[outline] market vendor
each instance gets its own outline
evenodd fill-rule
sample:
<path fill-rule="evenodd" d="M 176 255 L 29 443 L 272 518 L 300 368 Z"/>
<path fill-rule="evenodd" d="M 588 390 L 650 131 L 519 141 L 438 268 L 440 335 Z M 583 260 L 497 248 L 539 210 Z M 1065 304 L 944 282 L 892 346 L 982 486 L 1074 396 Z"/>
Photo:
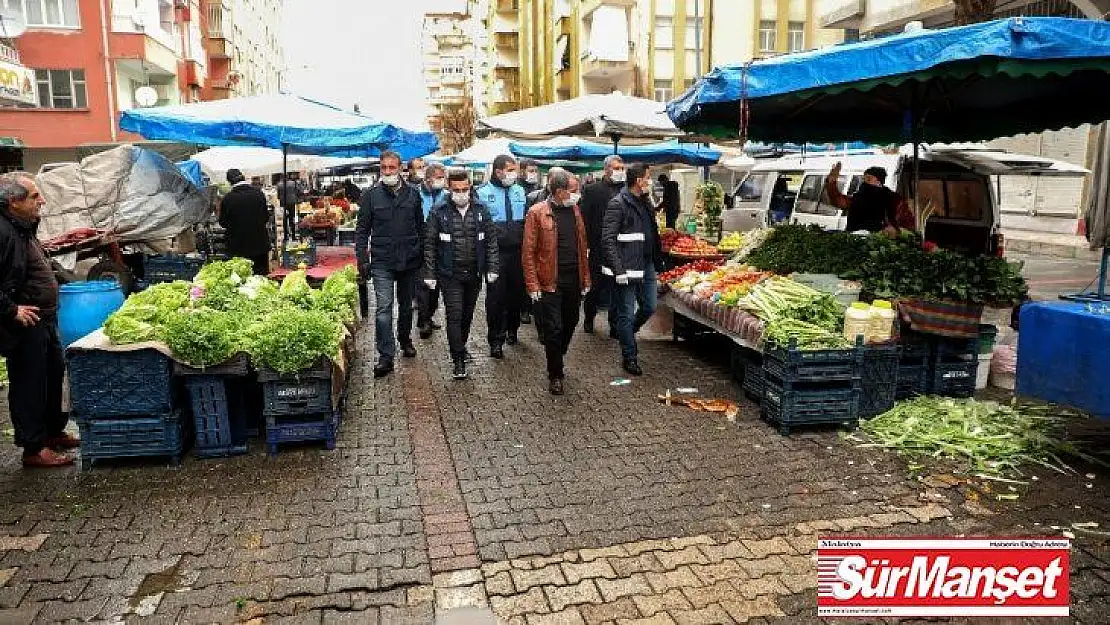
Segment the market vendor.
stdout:
<path fill-rule="evenodd" d="M 75 458 L 63 452 L 79 447 L 79 441 L 64 431 L 69 418 L 62 410 L 64 363 L 57 325 L 59 287 L 48 259 L 36 236 L 41 208 L 46 203 L 31 175 L 24 171 L 0 175 L 0 355 L 7 359 L 10 382 L 8 400 L 16 445 L 23 448 L 22 463 L 24 467 L 53 468 L 72 464 Z"/>
<path fill-rule="evenodd" d="M 269 272 L 269 262 L 270 242 L 268 229 L 269 221 L 269 212 L 266 199 L 263 193 L 248 182 L 241 170 L 233 168 L 227 171 L 226 178 L 233 188 L 221 201 L 219 215 L 219 222 L 226 230 L 228 256 L 249 259 L 253 265 L 255 275 L 266 276 Z"/>
<path fill-rule="evenodd" d="M 887 171 L 881 167 L 871 167 L 865 170 L 860 188 L 851 196 L 844 195 L 839 188 L 839 180 L 842 164 L 837 162 L 826 178 L 825 185 L 826 194 L 830 203 L 847 213 L 846 232 L 853 232 L 864 230 L 870 232 L 895 231 L 899 228 L 913 228 L 912 213 L 907 224 L 908 208 L 900 195 L 885 186 Z"/>

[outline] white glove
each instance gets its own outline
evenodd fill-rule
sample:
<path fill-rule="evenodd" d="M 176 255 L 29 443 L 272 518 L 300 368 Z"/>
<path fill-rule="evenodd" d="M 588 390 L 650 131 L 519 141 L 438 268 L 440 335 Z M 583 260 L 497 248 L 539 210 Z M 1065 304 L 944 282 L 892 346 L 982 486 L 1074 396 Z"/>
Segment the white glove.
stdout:
<path fill-rule="evenodd" d="M 498 274 L 496 273 L 489 273 L 487 276 L 487 283 L 492 284 L 496 282 L 498 278 Z"/>
<path fill-rule="evenodd" d="M 437 282 L 436 280 L 424 280 L 424 284 L 426 285 L 428 289 L 433 290 L 436 288 Z"/>
<path fill-rule="evenodd" d="M 542 292 L 539 291 L 530 293 L 530 295 L 531 299 L 535 302 L 539 302 L 542 297 Z"/>
<path fill-rule="evenodd" d="M 621 274 L 623 275 L 615 276 L 615 280 L 618 285 L 625 285 L 629 284 L 629 278 L 627 274 Z"/>
<path fill-rule="evenodd" d="M 590 289 L 588 288 L 583 288 L 581 291 L 581 296 L 584 297 L 589 293 Z"/>

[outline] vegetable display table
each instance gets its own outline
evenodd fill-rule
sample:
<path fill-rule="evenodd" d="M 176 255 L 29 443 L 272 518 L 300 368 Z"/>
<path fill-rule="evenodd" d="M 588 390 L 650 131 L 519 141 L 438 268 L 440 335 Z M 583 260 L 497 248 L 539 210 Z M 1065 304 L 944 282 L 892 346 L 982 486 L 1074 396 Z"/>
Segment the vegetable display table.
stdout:
<path fill-rule="evenodd" d="M 306 270 L 306 276 L 311 281 L 324 280 L 332 274 L 350 265 L 357 266 L 357 261 L 354 248 L 345 246 L 317 246 L 316 251 L 316 264 Z M 269 274 L 269 278 L 279 281 L 296 269 L 279 268 Z"/>
<path fill-rule="evenodd" d="M 1110 361 L 1110 306 L 1100 303 L 1060 302 L 1033 302 L 1021 307 L 1016 391 L 1019 395 L 1075 407 L 1104 419 L 1110 419 L 1110 385 L 1106 384 Z"/>

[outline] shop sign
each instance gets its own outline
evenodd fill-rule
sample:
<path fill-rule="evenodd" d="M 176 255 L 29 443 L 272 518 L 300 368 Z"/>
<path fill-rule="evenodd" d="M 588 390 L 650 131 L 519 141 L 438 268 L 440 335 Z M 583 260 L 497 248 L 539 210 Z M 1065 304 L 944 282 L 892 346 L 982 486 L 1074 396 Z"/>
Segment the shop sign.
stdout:
<path fill-rule="evenodd" d="M 0 60 L 0 101 L 13 102 L 22 104 L 37 105 L 36 84 L 34 70 L 11 62 Z"/>

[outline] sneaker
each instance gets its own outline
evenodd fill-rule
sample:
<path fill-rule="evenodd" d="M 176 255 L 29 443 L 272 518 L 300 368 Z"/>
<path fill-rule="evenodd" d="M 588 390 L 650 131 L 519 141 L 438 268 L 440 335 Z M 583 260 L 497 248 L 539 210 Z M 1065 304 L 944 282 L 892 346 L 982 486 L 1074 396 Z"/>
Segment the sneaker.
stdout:
<path fill-rule="evenodd" d="M 491 346 L 490 351 L 490 357 L 497 359 L 504 359 L 504 352 L 502 346 Z"/>
<path fill-rule="evenodd" d="M 411 342 L 406 342 L 401 344 L 402 357 L 407 358 L 413 358 L 417 356 L 417 352 L 414 346 Z"/>
<path fill-rule="evenodd" d="M 61 435 L 47 438 L 44 442 L 45 446 L 51 449 L 58 450 L 68 450 L 80 448 L 80 440 L 68 433 L 64 433 Z"/>
<path fill-rule="evenodd" d="M 375 366 L 373 370 L 374 376 L 376 378 L 382 378 L 394 371 L 394 365 L 392 361 L 380 361 Z"/>
<path fill-rule="evenodd" d="M 594 334 L 595 331 L 594 320 L 591 318 L 583 320 L 583 331 L 588 334 Z"/>
<path fill-rule="evenodd" d="M 25 468 L 53 468 L 62 467 L 74 464 L 75 460 L 72 456 L 59 453 L 47 447 L 42 449 L 38 454 L 32 455 L 24 455 L 22 459 L 22 463 Z"/>
<path fill-rule="evenodd" d="M 453 367 L 453 378 L 456 380 L 462 380 L 467 378 L 468 374 L 465 359 L 455 360 Z"/>
<path fill-rule="evenodd" d="M 509 333 L 506 338 L 506 344 L 511 346 L 519 344 L 519 339 L 517 333 Z"/>
<path fill-rule="evenodd" d="M 532 317 L 531 313 L 527 312 L 522 312 L 520 316 L 520 324 L 532 324 Z"/>
<path fill-rule="evenodd" d="M 643 371 L 636 358 L 624 359 L 622 362 L 622 368 L 628 373 L 634 376 L 639 376 L 643 375 Z"/>
<path fill-rule="evenodd" d="M 549 392 L 553 395 L 559 396 L 565 394 L 564 382 L 563 378 L 554 378 L 549 381 Z"/>

